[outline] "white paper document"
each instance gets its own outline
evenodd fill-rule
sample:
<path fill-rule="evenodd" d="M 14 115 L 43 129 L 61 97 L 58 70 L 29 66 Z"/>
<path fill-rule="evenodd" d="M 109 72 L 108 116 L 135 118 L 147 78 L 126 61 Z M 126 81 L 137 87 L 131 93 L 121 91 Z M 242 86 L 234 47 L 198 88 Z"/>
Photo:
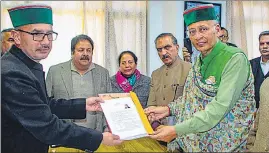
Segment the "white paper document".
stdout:
<path fill-rule="evenodd" d="M 119 136 L 121 140 L 130 140 L 142 137 L 148 136 L 147 131 L 146 131 L 136 107 L 131 98 L 132 97 L 122 97 L 124 98 L 119 98 L 107 100 L 103 100 L 106 102 L 100 104 L 101 105 L 110 129 L 112 133 Z"/>

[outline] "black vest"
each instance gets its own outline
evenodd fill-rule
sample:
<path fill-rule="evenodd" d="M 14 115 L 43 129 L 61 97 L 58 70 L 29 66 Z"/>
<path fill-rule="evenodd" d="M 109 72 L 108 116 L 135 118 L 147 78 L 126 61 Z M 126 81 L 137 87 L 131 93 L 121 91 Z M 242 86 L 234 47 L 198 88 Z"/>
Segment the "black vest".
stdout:
<path fill-rule="evenodd" d="M 269 72 L 265 75 L 264 75 L 260 64 L 261 58 L 262 57 L 260 57 L 250 60 L 251 66 L 252 66 L 252 70 L 254 77 L 255 93 L 256 108 L 259 108 L 260 96 L 260 87 L 263 81 L 269 76 Z"/>

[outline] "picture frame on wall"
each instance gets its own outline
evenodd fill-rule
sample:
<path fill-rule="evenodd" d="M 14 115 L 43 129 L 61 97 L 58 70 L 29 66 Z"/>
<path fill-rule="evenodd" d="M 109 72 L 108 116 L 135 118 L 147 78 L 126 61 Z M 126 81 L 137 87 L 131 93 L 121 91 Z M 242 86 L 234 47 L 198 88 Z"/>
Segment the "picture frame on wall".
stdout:
<path fill-rule="evenodd" d="M 218 3 L 200 2 L 202 1 L 184 1 L 184 10 L 192 8 L 198 6 L 208 4 L 213 4 L 217 18 L 218 23 L 221 25 L 221 9 L 222 5 Z M 186 34 L 187 28 L 187 27 L 184 21 L 184 38 L 188 37 L 187 36 L 187 32 Z"/>

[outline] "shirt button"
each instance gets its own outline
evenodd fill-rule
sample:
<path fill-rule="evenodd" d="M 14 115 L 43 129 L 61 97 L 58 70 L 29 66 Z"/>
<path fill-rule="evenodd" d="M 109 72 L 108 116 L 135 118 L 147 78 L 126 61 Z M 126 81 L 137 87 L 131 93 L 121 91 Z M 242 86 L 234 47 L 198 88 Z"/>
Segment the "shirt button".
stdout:
<path fill-rule="evenodd" d="M 166 88 L 166 85 L 164 85 L 164 88 Z"/>
<path fill-rule="evenodd" d="M 165 97 L 163 97 L 163 100 L 165 100 Z"/>
<path fill-rule="evenodd" d="M 166 76 L 168 76 L 168 73 L 166 73 Z"/>

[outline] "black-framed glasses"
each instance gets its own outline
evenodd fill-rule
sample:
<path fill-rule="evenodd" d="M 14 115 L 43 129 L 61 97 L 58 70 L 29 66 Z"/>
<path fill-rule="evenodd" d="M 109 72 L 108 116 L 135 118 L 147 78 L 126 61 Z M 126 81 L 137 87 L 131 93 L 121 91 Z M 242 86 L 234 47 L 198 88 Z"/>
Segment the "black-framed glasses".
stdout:
<path fill-rule="evenodd" d="M 54 32 L 53 31 L 48 33 L 34 32 L 30 32 L 19 29 L 16 30 L 22 32 L 29 34 L 33 36 L 33 40 L 36 41 L 43 41 L 46 35 L 49 41 L 53 41 L 57 39 L 58 33 Z"/>
<path fill-rule="evenodd" d="M 227 39 L 228 37 L 229 36 L 222 35 L 218 37 L 221 39 Z"/>
<path fill-rule="evenodd" d="M 13 43 L 14 41 L 14 39 L 12 38 L 8 38 L 8 40 L 6 41 Z"/>

